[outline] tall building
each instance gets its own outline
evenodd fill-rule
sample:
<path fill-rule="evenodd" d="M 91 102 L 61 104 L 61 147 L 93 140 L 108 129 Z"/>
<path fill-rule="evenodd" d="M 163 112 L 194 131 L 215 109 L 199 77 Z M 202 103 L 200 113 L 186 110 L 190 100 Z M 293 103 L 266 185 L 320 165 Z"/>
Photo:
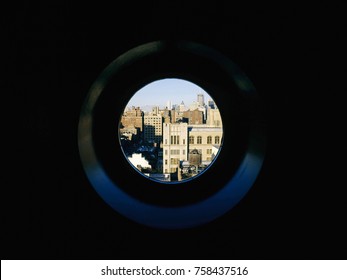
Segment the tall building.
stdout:
<path fill-rule="evenodd" d="M 148 114 L 144 116 L 144 139 L 149 142 L 153 142 L 160 143 L 162 140 L 162 131 L 163 119 L 161 115 L 157 114 Z"/>
<path fill-rule="evenodd" d="M 172 104 L 171 100 L 168 100 L 166 106 L 168 110 L 171 110 L 172 108 Z"/>
<path fill-rule="evenodd" d="M 159 112 L 162 117 L 164 122 L 171 122 L 171 117 L 172 119 L 171 114 L 172 110 L 170 110 L 166 108 L 162 110 L 159 111 L 161 112 Z"/>
<path fill-rule="evenodd" d="M 169 122 L 174 123 L 179 119 L 179 115 L 178 112 L 174 109 L 173 108 L 170 112 L 171 117 L 171 121 Z"/>
<path fill-rule="evenodd" d="M 188 150 L 188 127 L 187 123 L 164 123 L 163 128 L 163 174 L 173 173 L 177 172 L 180 166 L 181 161 L 187 161 L 188 157 L 187 148 Z"/>
<path fill-rule="evenodd" d="M 208 106 L 207 111 L 206 124 L 210 126 L 221 127 L 222 127 L 222 122 L 220 113 L 219 109 L 212 109 L 209 107 Z"/>
<path fill-rule="evenodd" d="M 204 100 L 204 94 L 197 94 L 197 101 L 199 106 L 204 106 L 205 105 Z"/>
<path fill-rule="evenodd" d="M 156 106 L 152 107 L 152 114 L 157 115 L 159 114 L 159 106 Z"/>
<path fill-rule="evenodd" d="M 133 127 L 138 128 L 142 133 L 143 129 L 143 113 L 140 107 L 133 107 L 129 110 L 125 111 L 124 112 L 121 118 L 121 126 L 125 128 L 128 127 Z"/>

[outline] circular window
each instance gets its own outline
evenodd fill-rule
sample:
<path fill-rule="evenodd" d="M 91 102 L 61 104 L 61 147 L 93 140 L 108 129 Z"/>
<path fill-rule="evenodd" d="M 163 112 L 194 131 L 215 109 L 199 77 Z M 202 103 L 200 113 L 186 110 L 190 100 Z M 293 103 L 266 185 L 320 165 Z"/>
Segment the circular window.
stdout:
<path fill-rule="evenodd" d="M 79 124 L 78 139 L 81 161 L 90 183 L 106 203 L 115 210 L 132 220 L 149 226 L 163 228 L 184 228 L 200 225 L 213 220 L 230 210 L 243 198 L 254 183 L 261 169 L 265 152 L 265 124 L 262 103 L 251 81 L 231 60 L 215 50 L 200 44 L 184 41 L 157 41 L 136 47 L 116 58 L 100 75 L 91 87 L 82 107 Z M 157 94 L 155 98 L 159 104 L 146 104 L 152 105 L 148 112 L 163 117 L 162 133 L 166 128 L 169 134 L 163 138 L 164 143 L 160 138 L 156 139 L 156 126 L 147 131 L 149 136 L 139 133 L 146 145 L 136 144 L 132 150 L 129 138 L 137 135 L 137 127 L 129 125 L 122 118 L 127 116 L 127 105 L 134 106 L 135 116 L 137 103 L 129 103 L 136 93 L 155 83 L 162 81 L 173 81 L 179 79 L 197 85 L 203 89 L 204 102 L 208 105 L 209 95 L 217 108 L 223 122 L 222 135 L 202 134 L 195 130 L 193 145 L 189 143 L 189 135 L 193 136 L 188 127 L 200 124 L 189 124 L 189 119 L 183 122 L 176 118 L 165 121 L 165 107 L 172 108 L 176 104 L 180 106 L 182 100 L 186 107 L 191 105 L 183 97 L 178 100 L 166 100 L 160 103 L 163 94 Z M 202 163 L 207 157 L 207 146 L 204 159 L 200 157 L 199 145 L 213 145 L 219 142 L 220 147 L 216 159 L 210 164 L 203 169 L 203 175 L 197 176 L 203 167 Z M 164 168 L 162 172 L 157 172 L 159 179 L 146 170 L 144 159 L 151 163 L 144 155 L 147 150 L 153 148 L 157 154 L 157 164 L 150 167 Z M 174 158 L 172 163 L 175 169 L 165 171 L 165 138 L 167 139 L 168 161 Z M 183 139 L 188 147 L 184 148 L 187 158 L 181 158 L 174 153 L 183 153 L 183 148 L 177 146 L 183 145 Z M 182 137 L 173 127 L 188 126 Z M 142 156 L 134 156 L 144 164 L 130 163 L 135 151 Z M 189 176 L 189 169 L 184 171 L 187 162 L 191 173 L 195 172 L 195 176 Z M 207 126 L 208 116 L 200 126 Z M 170 181 L 166 181 L 165 174 L 170 174 Z M 189 164 L 189 151 L 193 154 Z M 162 151 L 163 165 L 159 160 Z M 195 102 L 199 102 L 199 98 L 196 94 Z"/>
<path fill-rule="evenodd" d="M 124 155 L 132 166 L 147 178 L 164 183 L 181 183 L 191 180 L 204 173 L 215 160 L 221 147 L 223 132 L 221 116 L 215 101 L 200 87 L 193 83 L 180 79 L 169 78 L 155 81 L 138 90 L 131 98 L 122 114 L 119 126 L 119 139 Z"/>

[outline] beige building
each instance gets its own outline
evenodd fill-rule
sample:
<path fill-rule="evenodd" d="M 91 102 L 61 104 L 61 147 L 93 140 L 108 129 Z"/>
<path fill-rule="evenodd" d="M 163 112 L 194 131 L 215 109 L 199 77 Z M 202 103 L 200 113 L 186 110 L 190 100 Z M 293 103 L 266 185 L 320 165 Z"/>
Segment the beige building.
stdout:
<path fill-rule="evenodd" d="M 121 118 L 121 128 L 132 127 L 138 128 L 142 133 L 143 129 L 143 113 L 140 107 L 133 107 L 130 109 L 125 110 Z"/>
<path fill-rule="evenodd" d="M 212 160 L 216 154 L 216 149 L 218 150 L 221 144 L 223 132 L 222 127 L 213 127 L 206 125 L 193 125 L 188 127 L 188 152 L 193 151 L 191 150 L 197 149 L 202 156 L 202 161 L 207 161 L 207 162 Z"/>
<path fill-rule="evenodd" d="M 163 119 L 161 115 L 157 114 L 148 114 L 144 116 L 144 138 L 146 141 L 160 143 L 162 140 L 162 131 Z"/>
<path fill-rule="evenodd" d="M 197 108 L 198 109 L 193 110 L 189 110 L 184 112 L 183 115 L 184 118 L 188 120 L 188 123 L 193 125 L 194 124 L 203 124 L 204 119 L 203 112 Z"/>
<path fill-rule="evenodd" d="M 220 113 L 219 109 L 213 109 L 209 107 L 207 110 L 206 123 L 206 125 L 213 127 L 213 126 L 218 127 L 222 127 L 222 122 Z"/>
<path fill-rule="evenodd" d="M 187 147 L 188 141 L 188 127 L 187 123 L 164 123 L 163 126 L 163 174 L 171 173 L 175 173 L 180 165 L 180 161 L 186 161 L 188 156 L 187 152 L 188 146 Z"/>
<path fill-rule="evenodd" d="M 180 162 L 189 160 L 188 155 L 190 151 L 197 149 L 202 156 L 202 161 L 209 164 L 217 154 L 221 144 L 223 132 L 222 127 L 213 127 L 206 125 L 189 125 L 186 123 L 177 123 L 173 124 L 169 123 L 163 123 L 163 173 L 172 173 L 176 172 L 180 165 Z"/>

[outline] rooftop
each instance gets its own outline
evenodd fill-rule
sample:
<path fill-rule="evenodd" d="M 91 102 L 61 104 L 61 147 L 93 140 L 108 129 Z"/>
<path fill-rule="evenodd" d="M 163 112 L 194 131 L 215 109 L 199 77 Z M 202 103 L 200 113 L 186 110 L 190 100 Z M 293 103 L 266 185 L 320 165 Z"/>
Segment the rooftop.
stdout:
<path fill-rule="evenodd" d="M 218 132 L 222 131 L 222 128 L 220 127 L 210 126 L 200 125 L 202 126 L 195 125 L 197 126 L 188 126 L 188 131 L 198 132 L 201 131 L 199 132 L 208 131 L 214 131 Z"/>

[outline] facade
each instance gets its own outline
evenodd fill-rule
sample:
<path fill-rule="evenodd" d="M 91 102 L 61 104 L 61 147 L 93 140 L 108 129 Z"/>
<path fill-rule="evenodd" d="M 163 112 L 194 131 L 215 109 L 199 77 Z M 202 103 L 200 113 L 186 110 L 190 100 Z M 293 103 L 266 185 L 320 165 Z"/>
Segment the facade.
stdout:
<path fill-rule="evenodd" d="M 208 126 L 215 127 L 222 127 L 222 123 L 221 116 L 219 110 L 220 109 L 216 109 L 208 108 L 207 111 L 206 123 Z"/>
<path fill-rule="evenodd" d="M 171 121 L 171 113 L 173 111 L 166 108 L 162 110 L 159 110 L 159 114 L 161 115 L 164 120 L 169 120 L 170 123 Z"/>
<path fill-rule="evenodd" d="M 129 110 L 125 111 L 124 112 L 121 118 L 121 126 L 125 128 L 126 127 L 132 127 L 139 128 L 139 129 L 142 133 L 143 129 L 143 113 L 140 107 L 133 107 Z"/>
<path fill-rule="evenodd" d="M 189 154 L 195 150 L 201 155 L 201 159 L 203 163 L 208 165 L 214 158 L 216 156 L 221 145 L 223 131 L 221 127 L 211 127 L 207 125 L 189 125 L 186 123 L 164 123 L 163 128 L 163 174 L 176 173 L 179 169 L 182 163 L 189 161 Z"/>
<path fill-rule="evenodd" d="M 160 109 L 159 111 L 159 106 L 156 106 L 152 108 L 152 114 L 157 115 L 159 115 Z"/>
<path fill-rule="evenodd" d="M 213 127 L 206 125 L 194 125 L 188 127 L 188 153 L 195 149 L 199 151 L 202 156 L 202 161 L 209 162 L 214 158 L 221 144 L 223 131 L 221 127 Z"/>
<path fill-rule="evenodd" d="M 197 94 L 197 101 L 199 106 L 204 106 L 205 105 L 204 100 L 204 94 Z"/>
<path fill-rule="evenodd" d="M 172 104 L 171 100 L 168 100 L 166 106 L 167 109 L 170 110 L 172 109 Z"/>
<path fill-rule="evenodd" d="M 149 114 L 144 116 L 144 140 L 145 140 L 149 142 L 153 142 L 160 143 L 162 140 L 162 131 L 163 119 L 161 115 L 159 114 Z"/>
<path fill-rule="evenodd" d="M 170 112 L 171 117 L 170 122 L 173 123 L 177 122 L 177 121 L 179 118 L 179 113 L 174 109 L 173 108 Z"/>
<path fill-rule="evenodd" d="M 197 109 L 193 110 L 190 110 L 186 111 L 183 113 L 183 117 L 188 120 L 188 124 L 203 124 L 203 112 L 201 110 Z"/>
<path fill-rule="evenodd" d="M 168 123 L 164 123 L 163 128 L 163 174 L 174 173 L 178 171 L 181 161 L 185 161 L 188 159 L 188 155 L 187 151 L 188 147 L 187 143 L 188 141 L 188 127 L 187 123 L 174 123 L 176 124 Z"/>

